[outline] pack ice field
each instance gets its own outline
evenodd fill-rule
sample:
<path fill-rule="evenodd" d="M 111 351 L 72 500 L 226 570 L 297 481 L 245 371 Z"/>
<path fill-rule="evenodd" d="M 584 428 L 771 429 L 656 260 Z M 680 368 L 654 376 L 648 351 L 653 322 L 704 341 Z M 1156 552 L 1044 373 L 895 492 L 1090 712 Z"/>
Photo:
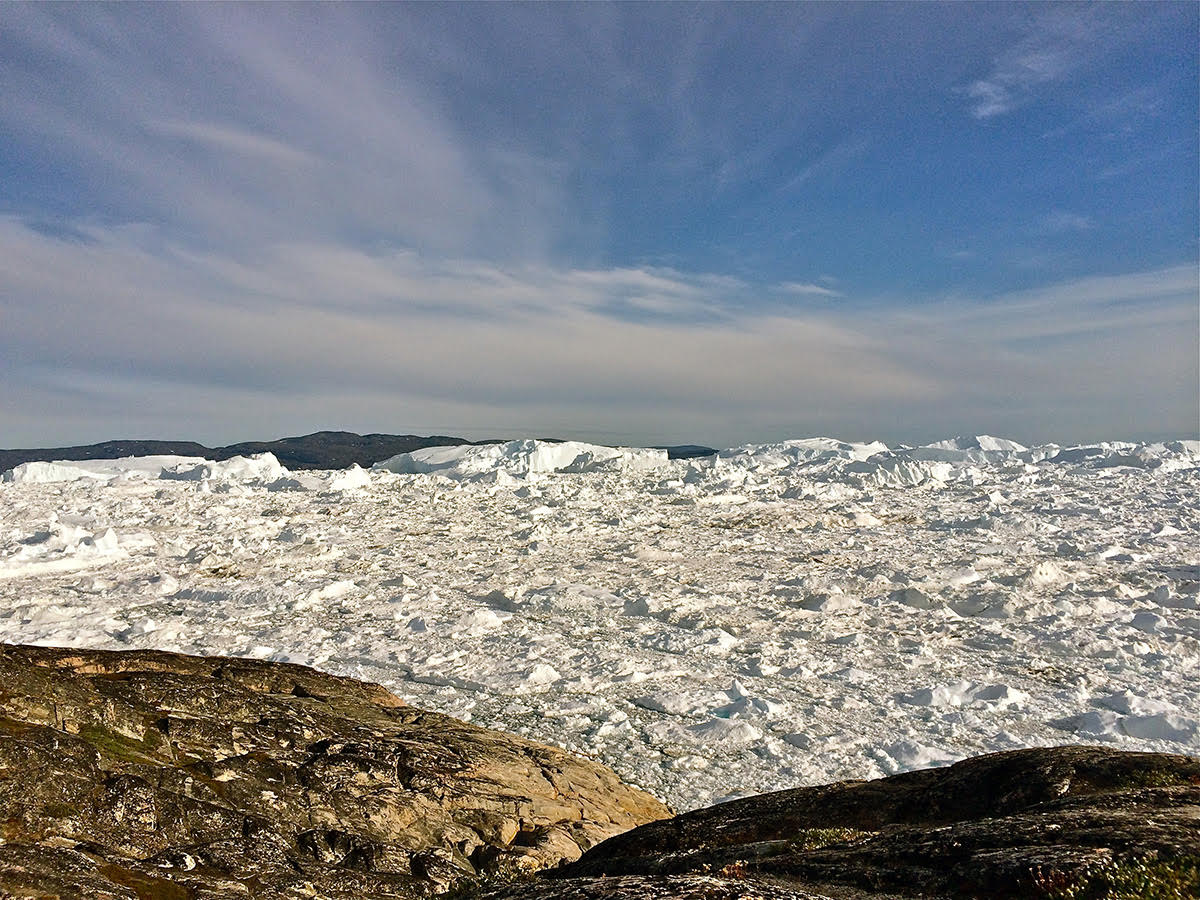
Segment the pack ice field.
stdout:
<path fill-rule="evenodd" d="M 5 474 L 0 489 L 0 640 L 108 648 L 153 648 L 293 661 L 383 684 L 411 703 L 592 755 L 680 810 L 754 792 L 899 772 L 994 750 L 1064 743 L 1111 743 L 1124 749 L 1200 752 L 1200 441 L 1029 447 L 980 436 L 912 448 L 820 438 L 740 447 L 700 460 L 668 460 L 664 451 L 533 441 L 421 450 L 379 463 L 371 470 L 288 472 L 270 455 L 217 462 L 177 457 L 21 465 Z"/>

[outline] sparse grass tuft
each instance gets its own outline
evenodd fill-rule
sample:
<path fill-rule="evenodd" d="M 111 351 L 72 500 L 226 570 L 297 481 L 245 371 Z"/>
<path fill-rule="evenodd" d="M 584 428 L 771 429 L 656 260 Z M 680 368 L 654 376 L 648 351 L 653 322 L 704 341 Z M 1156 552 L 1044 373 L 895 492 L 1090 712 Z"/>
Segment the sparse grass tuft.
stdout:
<path fill-rule="evenodd" d="M 1171 860 L 1163 861 L 1148 858 L 1129 860 L 1112 860 L 1072 873 L 1063 873 L 1056 870 L 1038 870 L 1033 873 L 1034 884 L 1045 900 L 1193 900 L 1200 895 L 1200 857 L 1186 856 Z"/>
<path fill-rule="evenodd" d="M 834 828 L 820 828 L 802 829 L 791 842 L 792 849 L 804 851 L 821 849 L 830 845 L 859 843 L 873 836 L 873 832 L 841 827 Z"/>
<path fill-rule="evenodd" d="M 1187 784 L 1196 783 L 1196 776 L 1167 769 L 1145 769 L 1132 772 L 1120 779 L 1119 786 L 1123 788 L 1152 787 L 1169 787 Z"/>
<path fill-rule="evenodd" d="M 126 762 L 161 765 L 162 761 L 156 754 L 162 748 L 163 740 L 154 729 L 147 729 L 146 736 L 143 740 L 138 740 L 116 731 L 98 725 L 90 724 L 81 727 L 78 736 L 92 746 L 105 758 Z"/>

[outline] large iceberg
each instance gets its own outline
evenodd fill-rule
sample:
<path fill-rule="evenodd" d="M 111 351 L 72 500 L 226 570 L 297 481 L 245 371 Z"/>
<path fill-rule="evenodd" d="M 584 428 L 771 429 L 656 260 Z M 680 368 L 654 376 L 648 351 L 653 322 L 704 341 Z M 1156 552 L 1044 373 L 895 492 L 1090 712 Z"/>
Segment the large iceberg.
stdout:
<path fill-rule="evenodd" d="M 910 458 L 923 461 L 971 464 L 1012 462 L 1019 459 L 1019 455 L 1029 450 L 1025 446 L 1014 441 L 986 435 L 961 437 L 935 442 L 905 452 Z"/>
<path fill-rule="evenodd" d="M 431 447 L 400 454 L 375 464 L 373 470 L 405 474 L 438 474 L 456 480 L 476 479 L 503 473 L 508 476 L 519 477 L 555 472 L 582 472 L 606 470 L 646 470 L 667 464 L 667 450 L 610 447 L 570 441 L 558 442 L 526 439 L 497 444 Z"/>
<path fill-rule="evenodd" d="M 84 479 L 106 480 L 115 479 L 158 478 L 164 468 L 195 466 L 205 461 L 201 458 L 172 455 L 153 455 L 139 457 L 70 461 L 33 461 L 20 464 L 4 472 L 0 479 L 6 482 L 27 484 L 69 482 Z"/>
<path fill-rule="evenodd" d="M 183 464 L 162 468 L 160 478 L 167 480 L 210 482 L 225 484 L 247 484 L 269 485 L 286 478 L 290 473 L 270 452 L 248 456 L 237 456 L 221 461 L 202 461 L 196 464 Z"/>

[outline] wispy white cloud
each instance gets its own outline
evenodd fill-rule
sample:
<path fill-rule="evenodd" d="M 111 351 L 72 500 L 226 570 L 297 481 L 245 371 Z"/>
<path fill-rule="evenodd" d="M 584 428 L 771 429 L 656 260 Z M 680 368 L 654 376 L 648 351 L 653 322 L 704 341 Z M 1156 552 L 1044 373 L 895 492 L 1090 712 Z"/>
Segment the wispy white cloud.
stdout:
<path fill-rule="evenodd" d="M 1123 335 L 1136 335 L 1144 326 L 1164 323 L 1181 327 L 1200 318 L 1195 299 L 1200 289 L 1200 271 L 1191 264 L 1138 273 L 1084 278 L 985 299 L 972 299 L 940 304 L 934 308 L 898 314 L 898 319 L 918 322 L 921 328 L 932 327 L 935 321 L 951 329 L 978 334 L 976 341 L 1002 344 L 1012 348 L 1046 338 L 1086 340 L 1101 331 L 1118 346 Z M 1173 341 L 1183 346 L 1195 346 L 1194 341 Z M 1145 361 L 1131 359 L 1130 364 L 1139 365 Z"/>
<path fill-rule="evenodd" d="M 479 415 L 477 428 L 493 427 L 503 415 L 512 427 L 543 431 L 586 424 L 620 431 L 657 413 L 661 422 L 705 421 L 704 433 L 714 433 L 731 412 L 760 422 L 796 404 L 798 388 L 858 402 L 921 395 L 931 389 L 920 374 L 892 365 L 871 336 L 827 317 L 752 317 L 702 322 L 689 315 L 693 307 L 710 308 L 745 286 L 724 278 L 695 278 L 659 270 L 562 270 L 533 265 L 510 270 L 475 262 L 425 262 L 410 252 L 373 256 L 342 247 L 283 248 L 249 268 L 223 255 L 149 251 L 133 235 L 94 229 L 85 244 L 45 236 L 10 220 L 3 222 L 0 273 L 4 280 L 2 353 L 12 366 L 24 362 L 71 373 L 97 391 L 114 378 L 142 378 L 147 388 L 139 409 L 157 405 L 166 416 L 176 399 L 172 384 L 185 394 L 231 395 L 223 414 L 253 429 L 254 414 L 244 403 L 246 391 L 308 397 L 392 394 L 433 431 L 470 409 Z M 612 313 L 631 293 L 652 307 L 666 298 L 666 314 L 638 321 Z M 6 419 L 23 406 L 23 397 L 11 391 L 4 399 Z M 312 400 L 309 421 L 335 414 L 339 400 L 319 410 Z M 337 303 L 313 302 L 336 290 Z M 77 285 L 85 277 L 90 289 L 84 297 Z"/>
<path fill-rule="evenodd" d="M 1196 147 L 1194 139 L 1190 138 L 1184 140 L 1167 142 L 1146 151 L 1132 154 L 1123 162 L 1105 167 L 1095 174 L 1097 180 L 1104 181 L 1125 178 L 1135 173 L 1160 166 L 1166 161 L 1173 159 L 1195 159 Z"/>
<path fill-rule="evenodd" d="M 1015 435 L 1026 429 L 1032 439 L 1093 440 L 1108 438 L 1200 437 L 1200 359 L 1195 338 L 1200 329 L 1200 272 L 1193 264 L 1123 275 L 1085 278 L 980 300 L 962 300 L 893 318 L 891 330 L 905 360 L 913 353 L 925 353 L 926 374 L 937 382 L 957 381 L 946 401 L 961 410 L 969 409 Z M 932 336 L 933 346 L 921 342 L 920 335 Z M 963 342 L 955 349 L 946 339 Z"/>
<path fill-rule="evenodd" d="M 1041 224 L 1041 230 L 1052 234 L 1088 231 L 1095 228 L 1095 223 L 1090 217 L 1065 210 L 1054 210 L 1043 217 Z"/>
<path fill-rule="evenodd" d="M 1089 101 L 1083 111 L 1073 119 L 1044 133 L 1041 137 L 1049 139 L 1059 139 L 1082 130 L 1097 130 L 1108 135 L 1133 133 L 1142 128 L 1149 122 L 1163 115 L 1169 105 L 1165 88 L 1160 84 L 1147 84 L 1113 94 L 1105 94 Z"/>
<path fill-rule="evenodd" d="M 779 289 L 789 294 L 818 296 L 827 297 L 841 297 L 842 293 L 825 286 L 814 283 L 790 282 L 784 282 L 779 285 Z"/>
<path fill-rule="evenodd" d="M 810 182 L 835 178 L 866 152 L 870 146 L 870 139 L 859 136 L 843 139 L 821 154 L 786 181 L 779 190 L 783 192 L 795 191 Z"/>
<path fill-rule="evenodd" d="M 277 165 L 308 165 L 317 161 L 311 154 L 278 140 L 237 127 L 209 122 L 164 121 L 147 123 L 152 131 L 211 146 L 216 152 L 255 156 Z"/>
<path fill-rule="evenodd" d="M 59 399 L 66 421 L 84 415 L 80 390 L 97 410 L 118 409 L 137 384 L 141 394 L 126 415 L 161 422 L 155 432 L 224 439 L 259 434 L 268 422 L 282 432 L 330 423 L 365 429 L 500 433 L 625 434 L 630 441 L 703 440 L 718 443 L 827 431 L 846 433 L 871 420 L 884 436 L 906 439 L 975 427 L 1005 427 L 1017 437 L 1070 438 L 1157 429 L 1188 433 L 1195 409 L 1196 272 L 1190 267 L 1079 281 L 1003 297 L 938 303 L 908 311 L 862 303 L 769 308 L 746 303 L 746 296 L 787 289 L 718 276 L 694 276 L 667 269 L 571 269 L 542 264 L 509 265 L 328 244 L 280 245 L 257 252 L 251 263 L 223 251 L 183 249 L 146 230 L 91 227 L 85 241 L 46 235 L 10 218 L 0 221 L 0 358 L 15 377 L 0 402 L 0 430 L 15 435 L 33 407 L 70 385 L 76 391 Z M 125 421 L 101 411 L 95 421 Z"/>
<path fill-rule="evenodd" d="M 1014 54 L 1007 59 L 986 78 L 973 82 L 967 89 L 967 95 L 975 101 L 972 112 L 977 119 L 989 119 L 1009 112 L 1022 105 L 1037 86 L 1055 80 L 1070 69 L 1070 54 L 1065 49 L 1053 52 L 1041 51 Z"/>
<path fill-rule="evenodd" d="M 10 41 L 21 41 L 28 57 L 56 71 L 50 76 L 13 65 L 7 73 L 0 123 L 8 133 L 54 157 L 77 159 L 90 182 L 91 201 L 118 219 L 156 222 L 214 245 L 244 247 L 257 241 L 324 240 L 334 236 L 408 244 L 436 252 L 515 256 L 540 255 L 571 226 L 557 171 L 542 169 L 528 153 L 469 140 L 454 126 L 440 100 L 428 95 L 416 79 L 397 77 L 388 46 L 355 17 L 333 8 L 313 9 L 311 16 L 293 17 L 260 7 L 150 8 L 118 16 L 113 9 L 30 7 L 12 9 Z"/>
<path fill-rule="evenodd" d="M 874 59 L 842 78 L 836 100 L 811 85 L 844 66 L 831 48 L 850 26 L 830 4 L 778 8 L 755 22 L 722 5 L 692 7 L 670 52 L 618 6 L 585 5 L 568 17 L 505 6 L 505 41 L 476 41 L 494 7 L 395 6 L 378 34 L 359 6 L 140 5 L 15 5 L 5 8 L 0 129 L 48 171 L 66 173 L 63 206 L 34 229 L 17 216 L 0 221 L 0 433 L 46 434 L 56 420 L 65 429 L 146 422 L 144 433 L 229 439 L 338 423 L 361 429 L 630 435 L 630 439 L 730 441 L 859 428 L 864 421 L 900 438 L 980 427 L 1065 437 L 1186 426 L 1195 404 L 1195 316 L 1194 289 L 1161 292 L 1171 273 L 1145 273 L 1154 290 L 1141 300 L 1102 302 L 1118 285 L 1103 280 L 1056 287 L 1042 306 L 1030 295 L 941 303 L 936 314 L 902 312 L 917 296 L 872 303 L 846 282 L 735 278 L 698 272 L 696 247 L 625 248 L 615 258 L 670 259 L 673 266 L 603 265 L 619 236 L 606 205 L 651 185 L 665 193 L 636 242 L 674 215 L 729 216 L 728 237 L 764 194 L 787 214 L 762 213 L 770 228 L 805 234 L 820 211 L 801 209 L 794 197 L 838 180 L 871 149 L 853 100 L 876 73 Z M 1052 7 L 974 83 L 973 110 L 981 119 L 1002 115 L 1085 65 L 1092 12 Z M 767 76 L 720 65 L 764 46 L 776 47 Z M 756 272 L 755 237 L 729 243 L 739 272 Z M 1076 212 L 1056 211 L 1040 227 L 1080 230 L 1091 223 Z M 784 262 L 802 273 L 843 265 L 835 258 Z M 823 147 L 786 174 L 779 166 L 802 147 Z M 1082 417 L 1063 435 L 1061 397 Z"/>
<path fill-rule="evenodd" d="M 966 86 L 964 92 L 972 101 L 971 112 L 975 118 L 985 120 L 1006 114 L 1027 103 L 1040 88 L 1067 77 L 1085 61 L 1091 49 L 1090 44 L 1099 27 L 1095 11 L 1072 6 L 1050 6 L 1034 20 L 1025 36 L 1000 54 L 988 74 Z"/>

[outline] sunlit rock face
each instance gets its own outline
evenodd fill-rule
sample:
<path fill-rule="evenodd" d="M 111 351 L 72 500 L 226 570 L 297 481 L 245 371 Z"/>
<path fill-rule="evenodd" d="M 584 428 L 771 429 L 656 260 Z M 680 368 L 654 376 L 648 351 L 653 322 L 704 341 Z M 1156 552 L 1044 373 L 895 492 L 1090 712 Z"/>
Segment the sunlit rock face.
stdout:
<path fill-rule="evenodd" d="M 662 803 L 621 783 L 609 769 L 546 746 L 410 707 L 380 687 L 287 664 L 142 651 L 122 653 L 2 646 L 0 650 L 0 806 L 4 811 L 0 852 L 0 895 L 21 897 L 419 897 L 476 879 L 525 873 L 573 859 L 608 836 L 668 814 Z"/>

